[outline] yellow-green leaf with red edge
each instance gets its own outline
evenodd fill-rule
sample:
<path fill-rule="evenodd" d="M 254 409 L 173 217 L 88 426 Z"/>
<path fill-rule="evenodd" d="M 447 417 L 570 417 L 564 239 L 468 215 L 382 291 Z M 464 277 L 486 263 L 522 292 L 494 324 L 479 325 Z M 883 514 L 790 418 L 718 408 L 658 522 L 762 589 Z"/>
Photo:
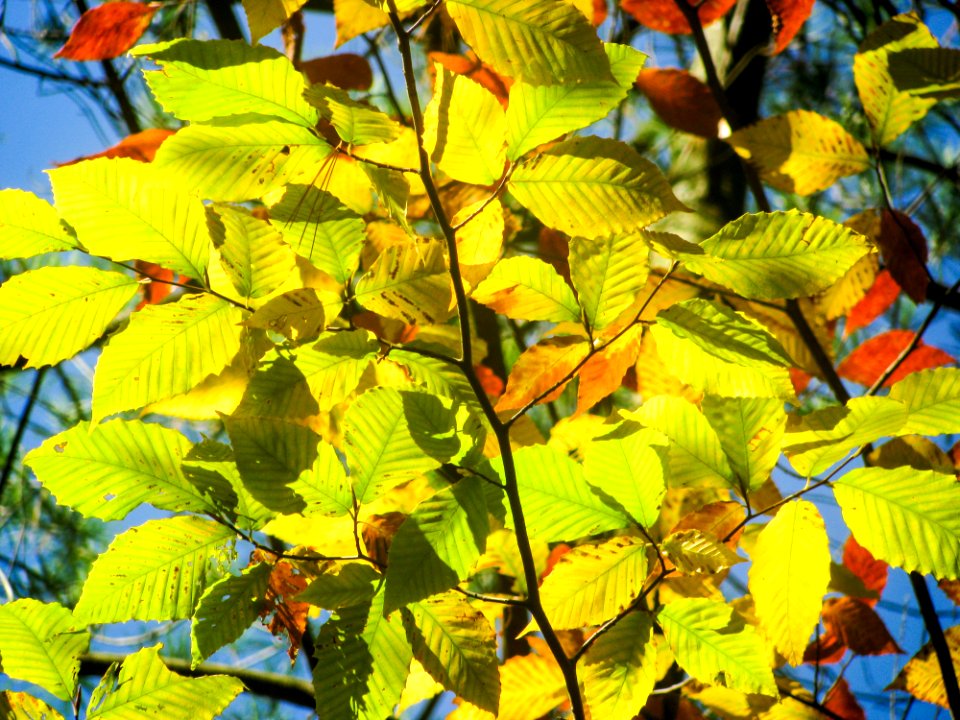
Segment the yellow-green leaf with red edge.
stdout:
<path fill-rule="evenodd" d="M 718 136 L 721 121 L 723 116 L 715 98 L 707 85 L 686 70 L 671 68 L 641 69 L 635 81 L 636 87 L 647 97 L 654 112 L 670 127 L 705 138 L 714 138 Z"/>
<path fill-rule="evenodd" d="M 656 31 L 673 34 L 690 34 L 692 31 L 688 22 L 674 0 L 622 0 L 621 7 L 642 24 Z M 687 0 L 688 4 L 695 7 L 701 25 L 706 26 L 723 16 L 735 5 L 736 0 Z"/>
<path fill-rule="evenodd" d="M 590 343 L 583 338 L 574 336 L 562 336 L 543 340 L 524 351 L 512 368 L 508 378 L 506 391 L 499 399 L 496 407 L 498 411 L 522 408 L 530 403 L 548 402 L 556 398 L 586 359 L 590 351 Z"/>
<path fill-rule="evenodd" d="M 781 115 L 765 119 L 735 132 L 726 139 L 739 155 L 755 167 L 765 182 L 782 191 L 806 195 L 828 188 L 840 178 L 866 171 L 870 166 L 870 159 L 864 146 L 835 121 L 812 111 L 794 110 Z"/>
<path fill-rule="evenodd" d="M 566 322 L 580 322 L 581 315 L 580 307 L 571 288 L 555 269 L 541 259 L 525 256 L 513 256 L 499 261 L 471 295 L 473 299 L 510 318 L 535 321 Z"/>
<path fill-rule="evenodd" d="M 947 694 L 937 655 L 932 643 L 928 641 L 908 662 L 895 679 L 885 690 L 896 689 L 906 691 L 921 701 L 928 702 L 949 709 Z M 944 633 L 952 662 L 956 671 L 960 673 L 960 625 L 945 629 Z"/>
<path fill-rule="evenodd" d="M 913 331 L 902 329 L 891 330 L 866 340 L 845 357 L 836 368 L 839 376 L 865 386 L 872 386 L 888 368 L 911 344 L 915 336 Z M 883 384 L 885 388 L 918 371 L 955 364 L 957 360 L 941 349 L 928 345 L 921 340 L 899 365 L 895 371 Z"/>
<path fill-rule="evenodd" d="M 791 665 L 799 665 L 811 634 L 818 621 L 822 600 L 830 580 L 830 550 L 824 522 L 813 503 L 801 500 L 785 504 L 760 533 L 752 554 L 753 563 L 749 575 L 749 588 L 754 600 L 759 632 Z"/>
<path fill-rule="evenodd" d="M 619 388 L 628 369 L 636 362 L 640 349 L 640 342 L 642 335 L 642 325 L 633 325 L 620 336 L 590 357 L 579 371 L 579 377 L 576 415 L 587 411 Z"/>
<path fill-rule="evenodd" d="M 256 44 L 265 36 L 285 22 L 305 4 L 307 0 L 242 0 L 250 32 L 251 43 Z"/>
<path fill-rule="evenodd" d="M 145 3 L 118 1 L 105 3 L 85 11 L 71 32 L 66 44 L 55 53 L 54 57 L 77 61 L 104 60 L 118 57 L 134 46 L 149 26 L 153 16 L 161 6 L 161 3 Z"/>
<path fill-rule="evenodd" d="M 778 54 L 784 50 L 811 14 L 815 0 L 765 0 L 772 19 L 772 24 L 774 43 L 772 54 Z"/>

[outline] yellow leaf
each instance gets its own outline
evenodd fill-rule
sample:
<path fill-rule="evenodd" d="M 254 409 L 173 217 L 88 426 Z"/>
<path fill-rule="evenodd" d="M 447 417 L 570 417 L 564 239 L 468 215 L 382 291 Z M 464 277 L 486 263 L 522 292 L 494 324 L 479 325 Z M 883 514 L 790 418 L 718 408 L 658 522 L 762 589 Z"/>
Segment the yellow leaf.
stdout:
<path fill-rule="evenodd" d="M 936 655 L 932 645 L 928 642 L 905 666 L 894 681 L 885 690 L 898 689 L 906 691 L 918 699 L 949 709 L 946 691 Z M 945 630 L 946 639 L 955 670 L 960 675 L 960 626 L 954 626 Z"/>
<path fill-rule="evenodd" d="M 285 22 L 306 3 L 306 0 L 243 0 L 243 6 L 247 17 L 252 43 L 256 44 L 262 38 Z"/>
<path fill-rule="evenodd" d="M 546 339 L 527 349 L 520 357 L 512 368 L 505 393 L 500 398 L 495 409 L 499 411 L 520 408 L 536 399 L 538 403 L 551 401 L 558 396 L 576 369 L 588 356 L 590 345 L 582 338 L 571 336 Z"/>
<path fill-rule="evenodd" d="M 822 602 L 830 577 L 830 550 L 824 523 L 815 505 L 806 501 L 797 501 L 783 506 L 774 518 L 760 533 L 753 554 L 753 565 L 749 574 L 749 587 L 753 597 L 761 635 L 792 665 L 799 665 L 811 634 L 818 621 Z"/>
<path fill-rule="evenodd" d="M 334 12 L 337 37 L 335 47 L 339 47 L 355 37 L 369 31 L 389 25 L 389 18 L 386 12 L 362 0 L 334 0 Z"/>
<path fill-rule="evenodd" d="M 458 212 L 453 218 L 452 222 L 455 227 L 462 223 L 467 222 L 456 230 L 456 237 L 461 274 L 469 290 L 487 277 L 500 257 L 502 250 L 505 231 L 504 209 L 498 198 L 487 204 L 483 200 L 470 204 Z"/>

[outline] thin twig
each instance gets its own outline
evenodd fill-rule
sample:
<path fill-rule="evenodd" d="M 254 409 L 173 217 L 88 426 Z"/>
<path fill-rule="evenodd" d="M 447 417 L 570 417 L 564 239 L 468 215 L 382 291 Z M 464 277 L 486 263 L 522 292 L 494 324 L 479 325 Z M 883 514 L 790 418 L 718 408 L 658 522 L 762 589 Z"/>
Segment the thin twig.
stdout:
<path fill-rule="evenodd" d="M 16 429 L 10 442 L 10 446 L 7 450 L 2 471 L 0 471 L 0 501 L 2 499 L 5 489 L 12 474 L 14 464 L 19 454 L 20 444 L 30 422 L 30 418 L 37 400 L 48 369 L 48 367 L 41 367 L 37 371 L 25 404 L 20 414 Z"/>
<path fill-rule="evenodd" d="M 455 585 L 454 590 L 467 597 L 485 602 L 515 606 L 526 607 L 526 600 L 522 598 L 503 597 L 488 595 L 467 590 Z"/>

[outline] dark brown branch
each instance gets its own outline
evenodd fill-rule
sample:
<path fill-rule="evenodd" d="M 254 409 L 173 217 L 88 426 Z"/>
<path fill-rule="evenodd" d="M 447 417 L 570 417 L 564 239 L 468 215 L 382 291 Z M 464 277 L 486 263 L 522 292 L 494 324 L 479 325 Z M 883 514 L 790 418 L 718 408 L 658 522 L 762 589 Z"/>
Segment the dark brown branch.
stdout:
<path fill-rule="evenodd" d="M 48 367 L 42 367 L 37 372 L 32 386 L 23 409 L 20 414 L 16 429 L 11 439 L 10 446 L 7 450 L 2 471 L 0 475 L 0 499 L 1 501 L 8 482 L 12 474 L 14 464 L 19 454 L 19 447 L 30 421 L 31 414 L 38 398 Z"/>

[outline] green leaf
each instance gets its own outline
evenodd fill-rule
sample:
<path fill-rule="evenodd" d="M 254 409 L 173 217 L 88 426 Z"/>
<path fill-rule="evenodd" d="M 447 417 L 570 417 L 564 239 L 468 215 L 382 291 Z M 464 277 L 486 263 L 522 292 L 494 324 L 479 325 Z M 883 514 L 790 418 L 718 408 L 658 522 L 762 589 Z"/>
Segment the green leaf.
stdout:
<path fill-rule="evenodd" d="M 216 211 L 223 223 L 225 231 L 224 242 L 219 248 L 222 264 L 240 296 L 246 298 L 260 298 L 271 293 L 287 280 L 295 265 L 294 255 L 282 239 L 281 234 L 268 223 L 243 210 L 227 206 L 217 206 Z"/>
<path fill-rule="evenodd" d="M 643 612 L 633 612 L 622 619 L 591 646 L 583 658 L 582 678 L 585 696 L 593 717 L 608 720 L 632 720 L 636 715 L 637 708 L 643 707 L 653 688 L 657 677 L 657 650 L 652 635 L 653 625 L 651 617 Z"/>
<path fill-rule="evenodd" d="M 147 83 L 164 109 L 179 119 L 200 122 L 228 116 L 254 113 L 279 118 L 310 128 L 317 122 L 317 112 L 302 97 L 307 84 L 303 75 L 297 71 L 287 58 L 274 49 L 264 46 L 253 47 L 241 41 L 225 40 L 204 41 L 182 39 L 169 42 L 138 46 L 130 53 L 136 57 L 150 57 L 162 70 L 145 73 Z"/>
<path fill-rule="evenodd" d="M 679 379 L 709 394 L 740 397 L 765 397 L 792 398 L 794 393 L 787 369 L 794 364 L 781 345 L 761 324 L 745 315 L 713 302 L 695 298 L 676 304 L 660 312 L 651 330 L 661 359 Z"/>
<path fill-rule="evenodd" d="M 57 212 L 49 203 L 26 191 L 15 189 L 2 189 L 0 193 L 0 259 L 27 258 L 50 252 L 76 249 L 75 243 L 61 223 Z"/>
<path fill-rule="evenodd" d="M 638 423 L 626 422 L 614 430 L 593 440 L 584 451 L 583 472 L 590 484 L 612 497 L 643 527 L 651 527 L 657 520 L 665 493 L 665 474 L 668 467 L 667 440 L 657 430 L 642 428 Z"/>
<path fill-rule="evenodd" d="M 50 438 L 26 456 L 23 463 L 32 469 L 43 486 L 56 497 L 58 503 L 72 508 L 85 516 L 107 521 L 121 519 L 145 502 L 163 510 L 205 512 L 212 506 L 185 477 L 179 465 L 192 446 L 185 437 L 175 430 L 139 421 L 114 420 L 96 426 L 83 422 Z"/>
<path fill-rule="evenodd" d="M 600 624 L 614 617 L 633 602 L 639 594 L 647 574 L 647 552 L 649 544 L 642 539 L 628 536 L 621 536 L 596 544 L 579 545 L 561 557 L 541 585 L 541 596 L 544 609 L 555 629 L 569 629 Z"/>
<path fill-rule="evenodd" d="M 930 573 L 939 579 L 960 579 L 960 499 L 960 488 L 953 474 L 919 470 L 908 466 L 892 468 L 859 468 L 846 473 L 832 485 L 845 521 L 859 542 L 877 558 L 910 572 Z"/>
<path fill-rule="evenodd" d="M 353 510 L 353 496 L 350 483 L 343 464 L 333 446 L 321 439 L 317 449 L 317 456 L 311 468 L 303 471 L 290 487 L 307 505 L 302 511 L 305 516 L 320 515 L 328 517 L 344 516 Z"/>
<path fill-rule="evenodd" d="M 240 576 L 229 575 L 210 585 L 199 599 L 192 621 L 191 630 L 191 640 L 192 652 L 191 667 L 195 667 L 223 646 L 237 640 L 243 633 L 260 615 L 268 587 L 272 566 L 267 563 L 259 563 L 243 570 Z"/>
<path fill-rule="evenodd" d="M 461 595 L 451 592 L 413 604 L 402 613 L 403 623 L 415 657 L 433 678 L 466 702 L 488 712 L 497 714 L 499 708 L 500 688 L 496 633 L 488 620 Z"/>
<path fill-rule="evenodd" d="M 440 491 L 420 503 L 410 516 L 406 518 L 394 537 L 390 548 L 386 579 L 384 611 L 388 613 L 411 602 L 422 600 L 452 587 L 466 578 L 485 548 L 489 527 L 484 491 L 480 478 L 470 476 Z"/>
<path fill-rule="evenodd" d="M 331 147 L 310 129 L 288 122 L 255 115 L 221 119 L 212 125 L 194 124 L 183 128 L 163 143 L 157 153 L 154 163 L 158 169 L 202 197 L 225 201 L 243 201 L 261 198 L 270 191 L 294 182 L 312 182 L 332 152 Z"/>
<path fill-rule="evenodd" d="M 370 601 L 375 594 L 382 576 L 366 563 L 349 563 L 342 566 L 338 573 L 323 573 L 313 580 L 307 588 L 295 597 L 296 601 L 309 603 L 328 610 L 361 605 Z"/>
<path fill-rule="evenodd" d="M 144 648 L 126 658 L 120 668 L 118 676 L 108 673 L 92 695 L 87 715 L 90 720 L 141 720 L 145 717 L 186 718 L 193 720 L 211 720 L 225 709 L 245 688 L 239 679 L 223 675 L 189 678 L 178 675 L 168 670 L 159 656 L 159 646 Z"/>
<path fill-rule="evenodd" d="M 21 599 L 0 605 L 0 658 L 3 673 L 11 678 L 32 683 L 41 687 L 63 701 L 72 699 L 76 690 L 81 654 L 87 650 L 90 635 L 78 623 L 71 612 L 57 603 L 45 603 L 32 599 Z"/>
<path fill-rule="evenodd" d="M 626 527 L 630 524 L 629 518 L 623 510 L 605 501 L 602 493 L 588 483 L 581 466 L 565 455 L 548 446 L 534 445 L 521 448 L 514 453 L 517 480 L 527 528 L 531 538 L 545 542 L 570 541 Z M 491 459 L 490 464 L 496 473 L 503 479 L 502 458 Z M 512 518 L 508 517 L 507 527 L 513 528 Z"/>
<path fill-rule="evenodd" d="M 182 466 L 184 475 L 217 509 L 242 529 L 259 530 L 277 514 L 258 502 L 244 486 L 234 460 L 232 447 L 210 440 L 204 440 L 193 447 L 184 460 Z"/>
<path fill-rule="evenodd" d="M 938 99 L 956 98 L 960 92 L 960 49 L 935 47 L 937 48 L 912 48 L 890 53 L 887 58 L 891 77 L 898 90 L 916 97 L 928 97 Z"/>
<path fill-rule="evenodd" d="M 375 336 L 367 330 L 358 329 L 325 333 L 319 337 L 316 343 L 297 349 L 294 362 L 305 378 L 320 411 L 328 411 L 343 401 L 356 389 L 365 370 L 376 358 L 381 346 Z"/>
<path fill-rule="evenodd" d="M 383 593 L 379 593 L 368 602 L 339 610 L 322 626 L 317 640 L 316 663 L 313 678 L 318 710 L 331 718 L 357 718 L 361 720 L 381 720 L 392 715 L 406 682 L 412 656 L 399 613 L 386 617 L 383 613 Z"/>
<path fill-rule="evenodd" d="M 779 456 L 786 425 L 786 415 L 782 401 L 775 398 L 729 398 L 707 395 L 702 400 L 702 411 L 719 438 L 721 446 L 738 481 L 742 496 L 757 489 L 769 478 Z"/>
<path fill-rule="evenodd" d="M 893 385 L 890 390 L 889 398 L 902 402 L 906 407 L 908 416 L 906 422 L 900 429 L 899 434 L 910 434 L 933 435 L 960 433 L 960 370 L 953 368 L 936 368 L 913 373 Z"/>
<path fill-rule="evenodd" d="M 220 372 L 240 349 L 241 311 L 229 303 L 210 295 L 191 295 L 169 304 L 147 306 L 133 315 L 127 328 L 111 337 L 99 358 L 94 379 L 92 421 L 96 422 L 115 412 L 143 407 L 153 401 L 168 398 L 192 389 L 209 375 Z"/>
<path fill-rule="evenodd" d="M 638 295 L 646 286 L 648 268 L 645 259 L 647 247 L 639 236 L 615 235 L 599 239 L 576 238 L 570 241 L 569 259 L 571 276 L 583 311 L 583 318 L 587 328 L 593 331 L 600 331 L 611 325 L 619 315 L 634 303 Z"/>
<path fill-rule="evenodd" d="M 517 256 L 500 260 L 485 279 L 480 282 L 472 294 L 473 299 L 510 318 L 523 320 L 561 322 L 580 322 L 580 307 L 569 285 L 551 265 L 540 259 L 527 256 Z"/>
<path fill-rule="evenodd" d="M 803 416 L 789 415 L 782 450 L 796 471 L 807 477 L 820 473 L 846 457 L 851 450 L 884 437 L 899 434 L 907 418 L 907 412 L 903 403 L 886 397 L 866 396 L 849 400 L 846 406 L 834 406 L 815 411 Z"/>
<path fill-rule="evenodd" d="M 662 218 L 671 212 L 687 209 L 675 196 L 666 179 L 658 168 L 624 143 L 596 137 L 575 137 L 552 148 L 517 167 L 509 183 L 509 189 L 515 198 L 545 224 L 569 235 L 596 238 L 615 233 L 628 233 L 636 231 Z"/>
<path fill-rule="evenodd" d="M 685 266 L 710 280 L 736 290 L 738 294 L 751 299 L 774 300 L 815 295 L 830 286 L 873 248 L 866 237 L 846 226 L 796 210 L 783 212 L 747 214 L 727 225 L 700 245 L 706 254 L 685 258 Z"/>
<path fill-rule="evenodd" d="M 364 222 L 361 217 L 341 203 L 336 197 L 313 186 L 293 185 L 287 187 L 285 194 L 279 203 L 270 208 L 271 219 L 297 254 L 303 257 L 335 279 L 339 283 L 346 283 L 357 269 L 361 250 L 366 239 Z"/>
<path fill-rule="evenodd" d="M 123 274 L 105 271 L 90 267 L 43 267 L 15 275 L 0 286 L 0 364 L 13 366 L 21 355 L 27 360 L 25 367 L 38 367 L 55 364 L 85 349 L 105 332 L 110 323 L 136 293 L 139 284 L 135 279 Z"/>
<path fill-rule="evenodd" d="M 401 126 L 380 111 L 366 104 L 353 100 L 346 91 L 329 84 L 314 84 L 303 93 L 306 101 L 318 109 L 321 117 L 329 121 L 342 141 L 350 145 L 365 145 L 373 143 L 389 143 L 400 136 Z"/>
<path fill-rule="evenodd" d="M 449 0 L 447 9 L 468 44 L 482 60 L 492 66 L 498 73 L 535 85 L 544 85 L 611 80 L 610 66 L 596 31 L 580 11 L 569 4 L 556 0 Z"/>
<path fill-rule="evenodd" d="M 210 255 L 210 236 L 206 224 L 206 214 L 200 199 L 153 165 L 125 158 L 99 158 L 48 171 L 58 210 L 76 232 L 79 240 L 89 252 L 118 261 L 137 259 L 153 262 L 189 277 L 203 279 Z"/>
<path fill-rule="evenodd" d="M 756 693 L 777 697 L 779 693 L 767 659 L 767 652 L 752 628 L 727 604 L 699 598 L 674 600 L 661 608 L 657 617 L 678 664 L 692 676 L 705 684 L 722 686 L 749 694 Z"/>
<path fill-rule="evenodd" d="M 78 620 L 89 624 L 138 620 L 171 620 L 191 617 L 199 598 L 211 580 L 219 576 L 219 567 L 226 558 L 235 533 L 220 524 L 194 516 L 179 516 L 149 521 L 140 526 L 131 528 L 117 536 L 106 551 L 95 561 L 85 583 L 74 613 Z"/>
<path fill-rule="evenodd" d="M 610 69 L 615 81 L 599 80 L 588 82 L 546 85 L 540 85 L 527 82 L 514 82 L 510 89 L 510 100 L 506 115 L 506 122 L 508 146 L 507 157 L 513 161 L 540 145 L 556 139 L 569 132 L 586 127 L 602 119 L 626 98 L 646 58 L 644 54 L 626 45 L 605 43 L 603 47 L 610 63 Z"/>

